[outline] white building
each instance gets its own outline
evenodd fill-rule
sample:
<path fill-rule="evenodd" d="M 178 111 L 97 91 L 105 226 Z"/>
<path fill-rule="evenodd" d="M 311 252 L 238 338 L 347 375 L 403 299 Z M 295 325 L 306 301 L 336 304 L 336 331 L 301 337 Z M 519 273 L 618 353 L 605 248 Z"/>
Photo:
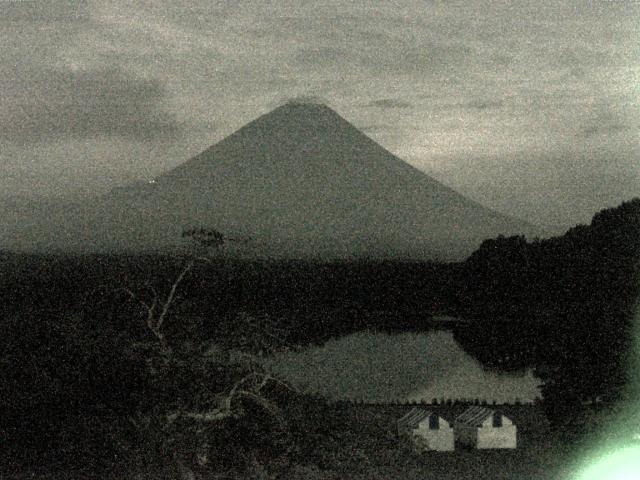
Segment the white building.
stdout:
<path fill-rule="evenodd" d="M 410 442 L 413 449 L 419 453 L 430 450 L 445 451 L 454 451 L 454 437 L 453 430 L 448 422 L 436 414 L 425 409 L 413 408 L 413 409 L 397 421 L 398 433 L 401 440 Z"/>
<path fill-rule="evenodd" d="M 454 421 L 454 429 L 455 441 L 459 444 L 474 448 L 483 449 L 506 448 L 512 449 L 517 447 L 517 428 L 512 421 L 499 412 L 480 406 L 474 406 L 469 408 L 460 415 Z"/>

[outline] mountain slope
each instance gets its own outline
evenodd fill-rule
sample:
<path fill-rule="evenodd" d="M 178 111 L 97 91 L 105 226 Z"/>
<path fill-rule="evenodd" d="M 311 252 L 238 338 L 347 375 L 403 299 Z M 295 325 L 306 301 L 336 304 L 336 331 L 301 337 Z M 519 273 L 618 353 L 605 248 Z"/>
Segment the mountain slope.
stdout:
<path fill-rule="evenodd" d="M 412 167 L 381 147 L 332 110 L 323 105 L 288 103 L 255 120 L 187 162 L 157 178 L 154 183 L 132 185 L 103 197 L 97 203 L 50 214 L 58 228 L 41 228 L 39 244 L 60 245 L 68 249 L 109 250 L 145 250 L 163 248 L 178 243 L 183 229 L 202 226 L 217 229 L 231 236 L 249 236 L 253 241 L 254 253 L 271 257 L 316 258 L 386 257 L 397 258 L 461 258 L 471 252 L 483 239 L 503 234 L 530 234 L 533 229 L 528 225 L 482 207 Z M 33 245 L 33 234 L 21 237 Z"/>

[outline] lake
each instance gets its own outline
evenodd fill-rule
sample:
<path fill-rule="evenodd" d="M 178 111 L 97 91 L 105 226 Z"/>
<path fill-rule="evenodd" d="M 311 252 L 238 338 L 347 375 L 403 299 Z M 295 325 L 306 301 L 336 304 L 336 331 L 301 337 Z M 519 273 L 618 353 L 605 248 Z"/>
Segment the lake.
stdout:
<path fill-rule="evenodd" d="M 276 356 L 269 362 L 272 370 L 282 378 L 290 382 L 302 391 L 319 394 L 333 400 L 344 399 L 363 400 L 368 402 L 415 401 L 438 399 L 477 399 L 500 403 L 513 403 L 516 399 L 529 403 L 540 396 L 538 387 L 541 382 L 529 371 L 518 374 L 498 373 L 484 369 L 481 364 L 462 349 L 449 330 L 435 330 L 424 333 L 410 333 L 394 334 L 366 331 L 331 340 L 321 346 L 309 347 L 301 351 L 283 353 Z"/>

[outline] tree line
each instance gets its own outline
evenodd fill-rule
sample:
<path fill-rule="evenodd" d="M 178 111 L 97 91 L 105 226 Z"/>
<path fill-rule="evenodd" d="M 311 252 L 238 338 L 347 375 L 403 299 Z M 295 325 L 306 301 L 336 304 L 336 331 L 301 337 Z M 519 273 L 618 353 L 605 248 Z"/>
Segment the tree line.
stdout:
<path fill-rule="evenodd" d="M 634 321 L 640 289 L 640 197 L 613 208 L 603 210 L 595 214 L 590 225 L 578 225 L 561 236 L 543 240 L 528 241 L 522 236 L 502 237 L 485 241 L 464 263 L 456 281 L 455 298 L 449 306 L 455 313 L 475 320 L 470 327 L 456 329 L 455 336 L 464 348 L 490 367 L 507 370 L 533 367 L 544 382 L 543 393 L 552 416 L 560 417 L 584 399 L 599 397 L 613 401 L 623 396 L 628 383 L 634 350 Z"/>

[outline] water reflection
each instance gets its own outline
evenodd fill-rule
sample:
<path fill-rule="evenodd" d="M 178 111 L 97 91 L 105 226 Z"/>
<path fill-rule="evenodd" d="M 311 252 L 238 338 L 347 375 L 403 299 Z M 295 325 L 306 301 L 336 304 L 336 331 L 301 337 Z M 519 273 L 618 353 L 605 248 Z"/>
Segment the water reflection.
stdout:
<path fill-rule="evenodd" d="M 518 399 L 524 402 L 532 401 L 539 396 L 538 386 L 541 382 L 529 371 L 522 374 L 500 374 L 484 370 L 479 362 L 463 351 L 450 331 L 439 330 L 426 333 L 405 333 L 396 335 L 374 332 L 361 332 L 330 341 L 320 347 L 309 348 L 300 352 L 290 352 L 276 356 L 271 363 L 273 370 L 302 390 L 320 394 L 332 399 L 348 398 L 376 402 L 384 402 L 397 400 L 468 399 L 476 399 L 499 403 L 512 402 Z"/>

